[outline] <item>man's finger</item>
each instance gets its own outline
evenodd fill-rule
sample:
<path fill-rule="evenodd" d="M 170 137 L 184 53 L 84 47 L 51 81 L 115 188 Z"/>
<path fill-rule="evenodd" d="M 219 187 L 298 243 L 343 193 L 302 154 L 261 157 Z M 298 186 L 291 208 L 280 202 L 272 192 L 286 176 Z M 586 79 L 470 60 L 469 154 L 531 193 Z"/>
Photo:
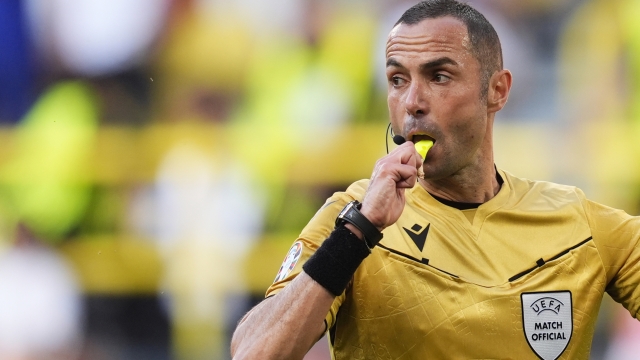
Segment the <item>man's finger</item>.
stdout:
<path fill-rule="evenodd" d="M 394 160 L 399 162 L 402 164 L 408 164 L 413 166 L 417 168 L 422 166 L 423 160 L 418 153 L 415 148 L 412 142 L 406 142 L 396 148 L 391 152 L 387 156 L 385 160 L 389 159 L 393 161 Z"/>
<path fill-rule="evenodd" d="M 387 162 L 379 164 L 376 174 L 376 178 L 386 177 L 391 179 L 397 184 L 404 182 L 413 178 L 417 178 L 418 174 L 418 170 L 414 166 L 407 164 L 402 164 Z"/>
<path fill-rule="evenodd" d="M 415 184 L 417 180 L 418 176 L 418 172 L 416 168 L 412 166 L 408 165 L 401 165 L 398 169 L 398 173 L 397 173 L 399 177 L 395 179 L 397 188 L 412 188 Z"/>

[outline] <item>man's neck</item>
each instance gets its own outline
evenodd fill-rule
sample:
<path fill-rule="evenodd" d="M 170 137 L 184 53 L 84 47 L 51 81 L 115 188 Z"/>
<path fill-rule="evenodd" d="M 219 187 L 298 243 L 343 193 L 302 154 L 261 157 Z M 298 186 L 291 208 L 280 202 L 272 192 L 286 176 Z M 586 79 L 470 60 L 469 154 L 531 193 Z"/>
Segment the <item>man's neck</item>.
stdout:
<path fill-rule="evenodd" d="M 464 169 L 446 178 L 436 180 L 430 179 L 421 179 L 419 182 L 429 193 L 443 199 L 457 202 L 470 203 L 483 203 L 488 201 L 495 197 L 501 188 L 501 184 L 498 180 L 495 167 L 493 165 L 489 167 L 484 167 L 483 171 L 466 171 Z"/>

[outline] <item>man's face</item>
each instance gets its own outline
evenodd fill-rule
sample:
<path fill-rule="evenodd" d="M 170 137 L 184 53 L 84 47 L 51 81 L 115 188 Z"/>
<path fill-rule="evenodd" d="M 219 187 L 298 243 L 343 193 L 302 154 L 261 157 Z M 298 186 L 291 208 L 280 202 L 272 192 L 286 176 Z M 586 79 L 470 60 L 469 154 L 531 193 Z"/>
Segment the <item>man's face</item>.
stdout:
<path fill-rule="evenodd" d="M 391 122 L 395 132 L 414 142 L 426 138 L 434 139 L 434 145 L 428 154 L 424 168 L 425 178 L 438 179 L 450 176 L 477 160 L 483 150 L 482 146 L 488 128 L 487 103 L 481 93 L 481 66 L 471 52 L 468 34 L 465 24 L 451 16 L 433 19 L 427 19 L 415 25 L 400 24 L 393 29 L 389 36 L 386 49 L 388 89 L 388 103 Z"/>

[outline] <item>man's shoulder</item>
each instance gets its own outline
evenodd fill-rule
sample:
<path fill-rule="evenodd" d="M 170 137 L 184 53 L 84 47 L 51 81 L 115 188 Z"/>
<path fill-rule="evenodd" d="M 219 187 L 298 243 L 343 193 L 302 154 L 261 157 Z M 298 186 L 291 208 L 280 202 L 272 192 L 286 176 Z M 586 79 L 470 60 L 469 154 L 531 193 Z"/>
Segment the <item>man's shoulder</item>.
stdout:
<path fill-rule="evenodd" d="M 554 198 L 579 201 L 584 200 L 585 196 L 581 189 L 575 186 L 542 180 L 534 180 L 516 176 L 504 170 L 500 170 L 500 173 L 506 183 L 507 182 L 516 196 L 537 196 Z"/>

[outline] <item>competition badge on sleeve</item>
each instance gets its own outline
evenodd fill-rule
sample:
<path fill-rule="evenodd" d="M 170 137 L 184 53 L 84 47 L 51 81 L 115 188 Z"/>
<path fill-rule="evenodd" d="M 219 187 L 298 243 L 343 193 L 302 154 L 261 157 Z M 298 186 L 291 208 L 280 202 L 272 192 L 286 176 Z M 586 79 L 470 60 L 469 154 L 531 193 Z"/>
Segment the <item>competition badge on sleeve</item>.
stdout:
<path fill-rule="evenodd" d="M 555 292 L 547 292 L 521 293 L 523 325 L 525 336 L 528 343 L 535 353 L 543 360 L 555 360 L 564 352 L 570 340 L 573 328 L 572 315 L 572 297 L 570 291 L 559 291 Z"/>
<path fill-rule="evenodd" d="M 274 281 L 274 283 L 282 280 L 286 278 L 295 267 L 301 255 L 302 251 L 302 244 L 300 241 L 296 241 L 292 246 L 286 256 L 280 268 Z"/>

